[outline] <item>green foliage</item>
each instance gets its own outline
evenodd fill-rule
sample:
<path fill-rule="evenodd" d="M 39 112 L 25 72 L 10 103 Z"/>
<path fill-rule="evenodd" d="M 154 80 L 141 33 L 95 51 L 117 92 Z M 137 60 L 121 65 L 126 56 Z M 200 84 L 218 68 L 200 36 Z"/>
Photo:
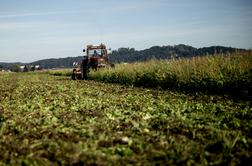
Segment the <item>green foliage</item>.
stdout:
<path fill-rule="evenodd" d="M 50 70 L 44 73 L 47 73 L 51 75 L 58 76 L 71 76 L 72 72 L 72 69 L 59 69 L 55 70 Z"/>
<path fill-rule="evenodd" d="M 113 84 L 106 84 L 93 81 L 73 81 L 68 77 L 54 77 L 47 74 L 48 73 L 0 73 L 0 165 L 118 165 L 122 164 L 137 165 L 242 165 L 250 163 L 252 156 L 252 135 L 251 131 L 252 125 L 252 116 L 251 101 L 235 101 L 225 96 L 187 95 L 177 92 L 138 88 Z M 132 81 L 140 83 L 156 76 L 159 80 L 174 77 L 169 72 L 161 74 L 163 70 L 152 72 L 152 68 L 145 74 L 137 70 L 139 64 L 135 64 L 134 68 L 126 68 L 136 72 L 137 77 L 130 72 L 125 72 L 123 82 Z M 113 75 L 114 81 L 122 77 L 111 70 L 104 70 L 101 74 Z M 189 71 L 176 69 L 178 73 L 188 72 Z M 165 66 L 169 71 L 173 71 L 172 66 Z M 179 80 L 181 75 L 177 74 L 176 80 Z M 157 65 L 155 62 L 148 65 Z M 115 72 L 120 72 L 118 67 Z"/>
<path fill-rule="evenodd" d="M 14 72 L 20 72 L 21 71 L 20 66 L 21 65 L 16 64 L 12 66 L 11 70 Z"/>
<path fill-rule="evenodd" d="M 230 48 L 232 47 L 215 46 L 199 48 L 198 49 L 188 45 L 180 44 L 178 45 L 172 46 L 154 46 L 148 49 L 137 51 L 133 48 L 120 48 L 117 50 L 113 51 L 111 55 L 110 56 L 110 61 L 119 63 L 122 62 L 136 62 L 149 60 L 154 59 L 161 59 L 182 58 L 187 58 L 197 56 L 213 55 L 218 54 L 228 54 L 233 53 L 237 51 L 245 51 L 241 49 Z"/>
<path fill-rule="evenodd" d="M 106 69 L 91 73 L 89 79 L 98 80 L 109 83 L 118 83 L 128 85 L 156 88 L 168 89 L 172 89 L 189 92 L 205 92 L 217 94 L 227 93 L 229 94 L 241 96 L 247 96 L 251 95 L 252 83 L 252 55 L 250 51 L 245 53 L 238 53 L 227 56 L 215 55 L 217 56 L 195 57 L 190 59 L 164 60 L 152 60 L 147 62 L 141 63 L 126 64 L 116 65 L 116 69 Z"/>

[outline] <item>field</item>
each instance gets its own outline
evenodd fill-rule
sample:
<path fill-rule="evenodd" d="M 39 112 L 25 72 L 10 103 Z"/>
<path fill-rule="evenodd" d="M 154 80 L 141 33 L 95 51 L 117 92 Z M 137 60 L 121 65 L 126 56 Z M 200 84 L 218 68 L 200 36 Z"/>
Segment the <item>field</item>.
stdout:
<path fill-rule="evenodd" d="M 179 91 L 190 93 L 201 92 L 211 94 L 227 94 L 241 98 L 247 98 L 248 96 L 252 96 L 252 52 L 239 52 L 226 56 L 221 55 L 198 57 L 194 57 L 190 59 L 160 60 L 152 60 L 147 62 L 127 64 L 122 64 L 116 65 L 116 68 L 110 69 L 105 68 L 98 71 L 91 71 L 89 75 L 89 79 L 108 83 L 118 83 L 123 85 L 141 87 L 164 89 Z M 62 70 L 50 71 L 49 74 L 58 76 L 62 75 L 69 76 L 71 75 L 71 69 Z"/>
<path fill-rule="evenodd" d="M 120 65 L 113 71 L 109 69 L 95 73 L 91 73 L 92 78 L 106 82 L 103 76 L 109 73 L 106 78 L 124 71 L 130 77 L 116 77 L 119 78 L 127 78 L 125 82 L 117 82 L 125 85 L 105 83 L 89 80 L 72 81 L 65 71 L 60 78 L 46 73 L 0 73 L 0 165 L 117 165 L 121 164 L 144 165 L 218 165 L 222 164 L 229 165 L 248 164 L 252 162 L 252 115 L 251 100 L 241 100 L 229 94 L 222 95 L 215 93 L 204 93 L 206 89 L 201 89 L 199 93 L 191 93 L 190 88 L 195 92 L 195 87 L 191 85 L 180 91 L 169 90 L 173 86 L 146 86 L 150 88 L 143 88 L 142 84 L 137 84 L 133 81 L 129 84 L 134 75 Z M 233 71 L 232 81 L 227 77 L 215 77 L 216 71 L 205 71 L 212 80 L 223 79 L 222 87 L 226 87 L 227 83 L 243 80 L 244 85 L 250 85 L 252 79 L 248 77 L 251 72 L 251 61 L 231 61 L 224 61 L 231 67 L 229 72 L 223 71 L 222 75 Z M 169 69 L 161 69 L 164 65 L 157 65 L 162 73 L 166 73 L 163 79 L 169 76 L 167 71 L 176 74 L 176 82 L 191 81 L 190 77 L 185 79 L 188 74 L 183 75 L 183 71 L 190 71 L 188 66 L 186 70 L 179 68 L 172 69 L 172 65 L 167 65 Z M 242 96 L 251 94 L 245 86 L 240 89 L 235 86 L 234 90 Z M 134 64 L 136 68 L 128 67 L 140 75 L 147 71 L 141 71 L 139 66 L 144 64 Z M 195 63 L 199 61 L 180 60 L 171 63 Z M 198 75 L 195 80 L 201 80 L 203 75 Z M 202 72 L 195 67 L 194 73 Z M 242 65 L 230 65 L 235 62 Z M 195 85 L 203 86 L 196 81 Z M 187 94 L 183 92 L 188 88 Z M 176 90 L 178 84 L 174 84 Z M 246 59 L 252 57 L 247 55 Z M 212 64 L 210 59 L 208 63 Z M 222 67 L 226 69 L 223 63 Z"/>

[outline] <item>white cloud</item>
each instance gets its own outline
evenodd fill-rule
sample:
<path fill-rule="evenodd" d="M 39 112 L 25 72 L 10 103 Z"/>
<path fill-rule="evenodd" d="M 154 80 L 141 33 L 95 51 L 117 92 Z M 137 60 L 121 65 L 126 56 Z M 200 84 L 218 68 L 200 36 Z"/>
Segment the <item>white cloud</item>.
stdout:
<path fill-rule="evenodd" d="M 56 15 L 63 14 L 75 14 L 83 12 L 81 11 L 49 11 L 47 12 L 37 12 L 21 13 L 1 13 L 0 18 L 10 18 L 23 17 L 38 16 Z"/>
<path fill-rule="evenodd" d="M 4 22 L 0 23 L 0 30 L 7 30 L 11 31 L 15 29 L 29 29 L 44 28 L 50 26 L 48 25 L 52 25 L 53 24 L 48 24 L 47 22 L 47 24 L 39 22 Z"/>
<path fill-rule="evenodd" d="M 103 6 L 98 6 L 95 8 L 90 7 L 89 9 L 88 5 L 85 9 L 70 10 L 71 11 L 66 10 L 60 11 L 55 11 L 35 12 L 19 12 L 13 13 L 7 12 L 9 13 L 4 12 L 0 12 L 0 19 L 5 19 L 23 17 L 42 16 L 58 15 L 71 14 L 81 14 L 79 13 L 86 14 L 91 14 L 95 15 L 106 14 L 111 14 L 125 12 L 136 11 L 153 7 L 158 5 L 162 5 L 163 2 L 159 0 L 160 1 L 148 0 L 149 1 L 143 0 L 139 0 L 137 1 L 119 1 L 110 6 L 107 3 Z"/>

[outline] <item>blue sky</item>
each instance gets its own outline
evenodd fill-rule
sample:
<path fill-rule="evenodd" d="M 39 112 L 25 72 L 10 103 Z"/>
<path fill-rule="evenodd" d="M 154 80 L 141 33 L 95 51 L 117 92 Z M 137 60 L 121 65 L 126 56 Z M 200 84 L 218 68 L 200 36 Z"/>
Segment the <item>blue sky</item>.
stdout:
<path fill-rule="evenodd" d="M 84 54 L 81 51 L 85 45 L 104 43 L 114 50 L 120 47 L 133 47 L 139 50 L 147 48 L 156 45 L 175 45 L 180 43 L 198 47 L 217 45 L 229 46 L 243 48 L 252 48 L 252 0 L 147 0 L 51 0 L 0 0 L 0 62 L 31 62 L 37 60 L 48 58 L 54 58 L 74 56 L 80 56 Z"/>

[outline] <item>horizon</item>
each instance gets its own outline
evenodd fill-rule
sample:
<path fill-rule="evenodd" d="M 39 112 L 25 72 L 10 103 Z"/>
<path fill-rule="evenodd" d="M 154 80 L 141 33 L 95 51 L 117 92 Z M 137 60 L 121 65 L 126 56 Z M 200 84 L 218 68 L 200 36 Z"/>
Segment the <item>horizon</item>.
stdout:
<path fill-rule="evenodd" d="M 34 62 L 43 60 L 56 59 L 72 58 L 79 57 L 79 56 L 83 56 L 84 55 L 80 55 L 78 56 L 74 56 L 58 57 L 50 58 L 50 57 L 42 59 L 39 59 L 34 61 L 26 62 L 4 62 L 0 61 L 0 63 L 14 63 L 29 64 L 34 63 Z M 177 45 L 183 45 L 190 46 L 197 49 L 203 48 L 205 47 L 195 47 L 193 46 L 180 43 L 181 44 L 171 45 L 165 45 L 157 46 L 159 45 L 154 45 L 150 47 L 141 49 L 136 49 L 134 48 L 134 49 L 138 51 L 142 51 L 147 49 L 151 49 L 149 48 L 156 46 L 160 47 L 167 46 L 173 46 L 173 47 Z M 217 46 L 224 47 L 232 47 L 230 46 L 214 45 L 210 46 L 205 46 L 208 47 L 219 47 Z M 132 48 L 134 47 L 118 47 L 121 48 Z M 231 48 L 240 49 L 246 49 L 244 48 L 239 48 L 233 47 Z M 245 50 L 249 50 L 251 49 L 247 49 Z M 112 51 L 114 51 L 113 49 Z"/>
<path fill-rule="evenodd" d="M 165 45 L 157 46 L 159 45 L 154 45 L 150 47 L 142 49 L 136 49 L 134 48 L 137 51 L 141 51 L 152 48 L 153 47 L 157 47 L 155 46 L 160 47 L 171 46 L 173 47 L 179 45 L 184 45 L 192 47 L 198 49 L 212 47 L 224 47 L 228 48 L 241 49 L 250 50 L 252 49 L 238 48 L 228 46 L 216 45 L 215 45 L 204 47 L 195 47 L 193 46 L 180 43 L 181 44 L 171 45 Z M 45 60 L 56 59 L 54 60 L 60 59 L 71 58 L 80 57 L 84 55 L 79 55 L 81 56 L 73 56 L 61 57 L 49 58 L 51 57 L 47 58 L 41 59 L 29 62 L 1 62 L 0 60 L 0 63 L 11 63 L 9 64 L 16 63 L 27 64 L 31 64 L 38 61 Z M 131 48 L 133 47 L 118 47 L 121 48 Z M 114 51 L 116 50 L 111 50 Z"/>
<path fill-rule="evenodd" d="M 35 2 L 31 0 L 17 1 L 19 0 L 7 1 L 0 0 L 1 5 L 0 8 L 0 62 L 9 63 L 30 63 L 38 60 L 56 58 L 74 57 L 84 55 L 81 51 L 87 44 L 97 44 L 104 43 L 113 50 L 123 47 L 135 48 L 137 50 L 141 50 L 156 46 L 177 45 L 181 43 L 187 45 L 197 48 L 213 46 L 222 46 L 248 49 L 252 49 L 252 2 L 245 0 L 238 1 L 234 0 L 222 0 L 204 1 L 196 0 L 189 2 L 185 0 L 135 0 L 137 1 L 129 0 L 121 2 L 110 0 L 101 2 L 97 0 L 91 2 L 78 0 L 74 1 L 62 0 Z"/>

